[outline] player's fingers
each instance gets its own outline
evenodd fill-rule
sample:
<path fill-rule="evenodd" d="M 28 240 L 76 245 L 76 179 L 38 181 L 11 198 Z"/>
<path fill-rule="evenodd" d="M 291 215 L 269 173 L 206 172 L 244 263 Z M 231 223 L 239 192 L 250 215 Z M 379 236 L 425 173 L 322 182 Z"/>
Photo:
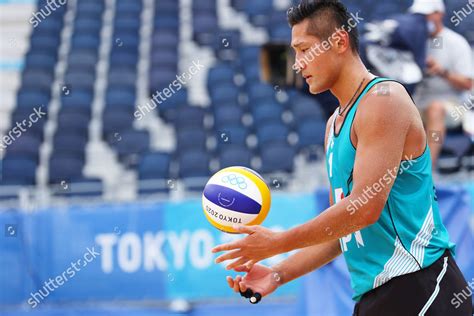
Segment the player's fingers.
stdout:
<path fill-rule="evenodd" d="M 246 287 L 245 282 L 241 281 L 242 282 L 239 282 L 240 291 L 243 292 L 245 292 L 247 289 L 247 285 Z"/>
<path fill-rule="evenodd" d="M 219 263 L 224 261 L 237 258 L 241 256 L 240 254 L 241 250 L 239 249 L 240 250 L 236 250 L 230 251 L 220 256 L 215 259 L 215 263 Z"/>
<path fill-rule="evenodd" d="M 233 288 L 234 286 L 234 282 L 232 278 L 233 277 L 227 276 L 226 279 L 230 288 Z"/>
<path fill-rule="evenodd" d="M 211 250 L 213 254 L 214 253 L 215 253 L 223 251 L 227 251 L 237 249 L 239 249 L 241 245 L 241 240 L 239 240 L 225 244 L 219 245 L 215 247 Z"/>
<path fill-rule="evenodd" d="M 229 270 L 233 269 L 238 266 L 240 266 L 244 264 L 248 261 L 248 258 L 242 257 L 240 257 L 240 258 L 236 260 L 230 264 L 226 266 L 226 269 Z"/>
<path fill-rule="evenodd" d="M 242 278 L 241 276 L 237 276 L 234 281 L 233 287 L 234 291 L 238 293 L 240 292 L 239 283 L 240 281 L 241 283 Z"/>
<path fill-rule="evenodd" d="M 251 234 L 255 232 L 257 228 L 256 227 L 258 226 L 252 226 L 238 225 L 234 225 L 233 228 L 236 232 L 241 233 Z"/>
<path fill-rule="evenodd" d="M 256 261 L 252 260 L 248 261 L 243 265 L 246 267 L 247 271 L 253 270 L 252 269 L 253 267 L 256 263 Z"/>
<path fill-rule="evenodd" d="M 234 271 L 239 272 L 248 272 L 250 269 L 245 265 L 241 265 L 236 267 L 235 266 Z"/>

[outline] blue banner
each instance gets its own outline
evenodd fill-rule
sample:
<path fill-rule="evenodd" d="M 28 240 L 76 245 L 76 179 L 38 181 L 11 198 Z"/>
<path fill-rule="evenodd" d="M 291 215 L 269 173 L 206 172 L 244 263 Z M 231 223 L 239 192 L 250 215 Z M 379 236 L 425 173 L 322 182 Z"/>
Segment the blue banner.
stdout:
<path fill-rule="evenodd" d="M 31 214 L 15 212 L 0 215 L 1 226 L 14 226 L 15 235 L 2 238 L 0 244 L 2 255 L 0 263 L 0 304 L 28 303 L 31 307 L 50 302 L 67 302 L 125 300 L 161 300 L 174 298 L 197 299 L 210 299 L 234 297 L 234 293 L 228 288 L 225 276 L 235 274 L 225 270 L 225 264 L 214 264 L 215 255 L 210 252 L 215 245 L 243 237 L 220 232 L 208 223 L 202 210 L 201 200 L 189 200 L 181 203 L 159 203 L 149 204 L 141 203 L 45 209 Z M 273 198 L 271 211 L 264 224 L 275 230 L 283 230 L 307 221 L 315 215 L 314 198 L 310 195 L 292 196 L 278 195 Z M 277 295 L 297 295 L 298 281 L 280 290 Z M 288 254 L 268 259 L 263 263 L 271 265 L 286 258 Z"/>

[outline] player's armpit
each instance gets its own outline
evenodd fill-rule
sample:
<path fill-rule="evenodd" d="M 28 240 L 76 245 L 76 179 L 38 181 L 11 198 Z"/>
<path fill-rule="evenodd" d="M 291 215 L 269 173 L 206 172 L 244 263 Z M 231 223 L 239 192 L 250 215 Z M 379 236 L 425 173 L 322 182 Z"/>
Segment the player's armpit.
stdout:
<path fill-rule="evenodd" d="M 354 124 L 354 130 L 357 136 L 357 151 L 354 166 L 352 191 L 348 199 L 355 200 L 364 197 L 364 201 L 368 196 L 368 202 L 359 210 L 369 226 L 377 221 L 385 204 L 398 172 L 403 153 L 406 139 L 412 120 L 411 100 L 402 86 L 397 83 L 389 83 L 389 95 L 377 94 L 375 87 L 359 107 Z"/>

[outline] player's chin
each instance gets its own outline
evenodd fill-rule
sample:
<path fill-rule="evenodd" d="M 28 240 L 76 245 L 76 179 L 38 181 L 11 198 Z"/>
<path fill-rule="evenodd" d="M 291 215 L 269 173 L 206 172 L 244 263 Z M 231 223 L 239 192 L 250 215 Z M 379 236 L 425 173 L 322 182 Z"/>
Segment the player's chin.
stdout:
<path fill-rule="evenodd" d="M 318 94 L 323 92 L 329 89 L 322 87 L 324 86 L 319 85 L 316 83 L 311 83 L 309 86 L 309 90 L 311 94 Z"/>

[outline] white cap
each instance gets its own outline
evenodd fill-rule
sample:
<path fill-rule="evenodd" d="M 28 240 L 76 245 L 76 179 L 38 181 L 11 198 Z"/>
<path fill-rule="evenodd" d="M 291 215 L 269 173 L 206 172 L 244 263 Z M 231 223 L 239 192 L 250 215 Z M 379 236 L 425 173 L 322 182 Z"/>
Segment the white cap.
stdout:
<path fill-rule="evenodd" d="M 444 13 L 445 11 L 445 6 L 443 0 L 414 0 L 413 5 L 409 8 L 409 12 L 413 13 L 417 13 L 427 15 L 437 12 L 441 12 Z"/>

